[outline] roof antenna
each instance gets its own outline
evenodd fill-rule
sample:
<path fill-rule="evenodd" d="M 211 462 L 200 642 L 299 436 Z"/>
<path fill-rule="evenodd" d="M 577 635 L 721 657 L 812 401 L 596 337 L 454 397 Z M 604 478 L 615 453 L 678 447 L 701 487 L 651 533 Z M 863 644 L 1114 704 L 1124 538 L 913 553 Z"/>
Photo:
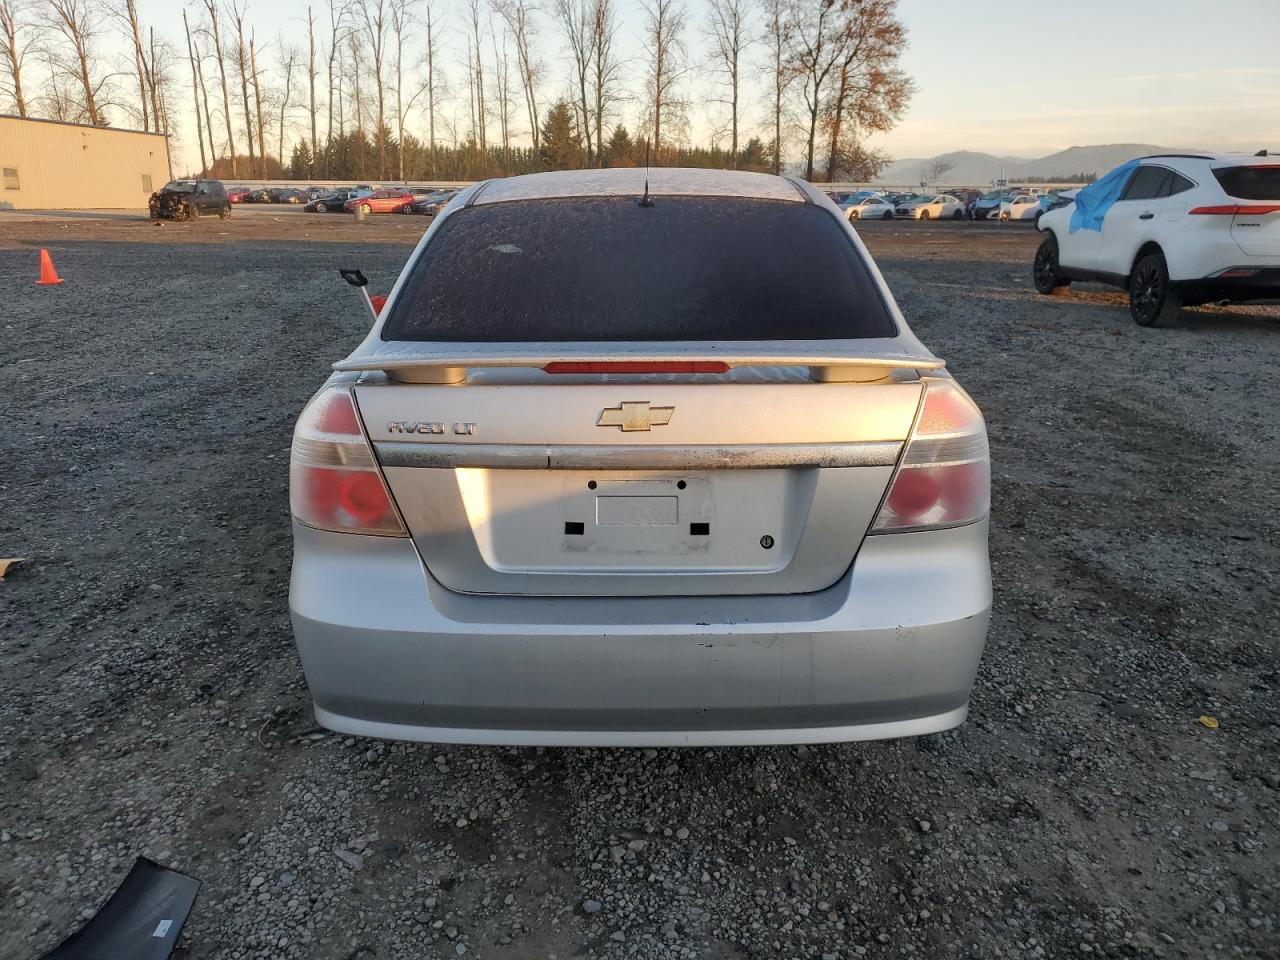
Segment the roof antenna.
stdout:
<path fill-rule="evenodd" d="M 646 156 L 645 160 L 646 174 L 644 192 L 642 198 L 638 201 L 638 205 L 645 208 L 654 206 L 653 200 L 650 198 L 648 175 L 650 155 L 650 143 L 646 140 Z"/>

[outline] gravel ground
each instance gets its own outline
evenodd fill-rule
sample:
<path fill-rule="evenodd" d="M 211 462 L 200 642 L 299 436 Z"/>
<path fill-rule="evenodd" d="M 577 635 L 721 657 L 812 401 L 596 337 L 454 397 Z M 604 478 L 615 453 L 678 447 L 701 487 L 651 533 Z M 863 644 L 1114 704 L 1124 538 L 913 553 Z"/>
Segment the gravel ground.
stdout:
<path fill-rule="evenodd" d="M 328 367 L 362 336 L 361 310 L 332 268 L 360 264 L 385 291 L 424 221 L 388 217 L 363 225 L 293 213 L 158 227 L 134 220 L 0 220 L 0 299 L 3 309 L 0 554 L 32 558 L 0 584 L 0 956 L 32 957 L 58 941 L 98 907 L 140 853 L 204 880 L 179 953 L 188 958 L 533 958 L 1274 957 L 1280 954 L 1280 713 L 1278 649 L 1280 309 L 1196 309 L 1170 331 L 1132 326 L 1118 294 L 1094 286 L 1043 299 L 1030 290 L 1031 230 L 991 224 L 866 224 L 862 230 L 918 334 L 948 361 L 988 414 L 994 464 L 992 547 L 996 596 L 990 638 L 967 725 L 948 734 L 888 743 L 767 749 L 555 750 L 409 746 L 331 736 L 316 729 L 288 626 L 286 469 L 291 422 Z M 32 286 L 42 244 L 69 282 L 55 289 Z"/>

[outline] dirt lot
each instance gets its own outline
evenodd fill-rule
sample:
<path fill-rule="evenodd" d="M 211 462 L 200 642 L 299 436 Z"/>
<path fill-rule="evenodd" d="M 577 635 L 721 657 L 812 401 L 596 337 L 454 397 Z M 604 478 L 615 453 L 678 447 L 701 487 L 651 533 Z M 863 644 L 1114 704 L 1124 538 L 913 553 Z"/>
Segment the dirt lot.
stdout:
<path fill-rule="evenodd" d="M 1280 686 L 1277 583 L 1280 566 L 1280 309 L 1198 309 L 1169 331 L 1135 328 L 1116 294 L 1095 286 L 1044 299 L 1029 288 L 1034 233 L 1013 224 L 866 224 L 862 230 L 919 336 L 948 361 L 988 414 L 994 465 L 992 548 L 997 601 L 969 723 L 951 734 L 891 743 L 780 749 L 556 750 L 416 747 L 327 736 L 314 727 L 285 608 L 290 554 L 286 494 L 289 433 L 297 411 L 366 325 L 334 267 L 359 264 L 385 291 L 425 221 L 389 216 L 361 226 L 342 218 L 268 212 L 157 228 L 142 220 L 0 216 L 0 386 L 5 406 L 0 441 L 0 555 L 32 558 L 0 586 L 0 956 L 31 957 L 55 943 L 100 904 L 140 853 L 205 881 L 185 936 L 186 958 L 533 958 L 1274 957 L 1280 954 Z M 66 285 L 34 287 L 37 246 L 49 246 Z"/>

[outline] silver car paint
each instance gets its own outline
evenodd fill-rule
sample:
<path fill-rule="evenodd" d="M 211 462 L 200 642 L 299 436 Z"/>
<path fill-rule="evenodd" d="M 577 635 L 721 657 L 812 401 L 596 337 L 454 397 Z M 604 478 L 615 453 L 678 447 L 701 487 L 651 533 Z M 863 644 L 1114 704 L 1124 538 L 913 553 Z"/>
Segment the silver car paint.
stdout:
<path fill-rule="evenodd" d="M 947 530 L 868 537 L 849 573 L 826 591 L 782 597 L 606 598 L 477 597 L 450 592 L 429 578 L 411 540 L 326 533 L 295 524 L 295 557 L 290 594 L 295 633 L 320 723 L 341 733 L 422 741 L 546 745 L 709 745 L 818 742 L 919 735 L 961 724 L 987 631 L 991 595 L 986 521 Z"/>
<path fill-rule="evenodd" d="M 451 591 L 436 580 L 422 558 L 435 552 L 481 576 L 494 570 L 455 511 L 434 538 L 385 538 L 323 532 L 295 523 L 295 554 L 290 603 L 298 646 L 321 724 L 351 734 L 429 741 L 558 745 L 697 744 L 817 742 L 913 735 L 946 729 L 961 723 L 986 634 L 991 597 L 985 520 L 959 528 L 865 537 L 849 531 L 844 563 L 824 577 L 800 585 L 809 592 L 658 596 L 652 586 L 609 591 L 607 596 L 484 595 L 474 579 L 459 582 L 468 592 Z M 726 356 L 793 367 L 744 367 L 716 391 L 740 389 L 759 370 L 787 369 L 778 382 L 826 378 L 826 364 L 859 357 L 872 363 L 850 376 L 887 399 L 899 386 L 918 391 L 918 373 L 948 377 L 940 362 L 912 335 L 873 262 L 865 257 L 900 330 L 897 337 L 874 340 L 713 344 L 393 344 L 380 340 L 381 319 L 329 382 L 355 386 L 371 441 L 392 461 L 425 437 L 388 432 L 386 409 L 369 416 L 371 399 L 414 386 L 392 382 L 421 364 L 478 362 L 464 385 L 423 387 L 459 405 L 459 420 L 477 424 L 477 433 L 446 438 L 458 450 L 486 443 L 480 415 L 463 412 L 473 388 L 491 381 L 540 386 L 543 404 L 557 402 L 564 385 L 546 386 L 540 373 L 492 368 L 562 358 Z M 684 443 L 796 448 L 805 438 L 831 445 L 831 433 L 797 437 L 793 419 L 759 431 L 731 419 L 736 435 L 704 431 L 681 438 Z M 590 418 L 585 435 L 535 436 L 534 449 L 606 444 L 673 449 L 658 430 L 601 440 Z M 745 190 L 795 196 L 828 209 L 861 249 L 861 241 L 829 198 L 804 182 L 765 178 L 771 186 Z M 845 413 L 846 441 L 902 444 L 910 421 L 880 431 Z M 707 173 L 665 170 L 651 185 L 652 192 L 711 192 Z M 408 264 L 448 218 L 487 187 L 482 183 L 461 192 L 434 222 Z M 488 203 L 547 193 L 549 187 L 511 180 L 489 195 Z M 424 469 L 384 465 L 384 470 L 448 476 L 457 490 L 458 463 Z M 889 474 L 873 478 L 865 471 L 891 468 L 852 465 L 845 470 L 804 470 L 796 473 L 861 473 L 882 493 Z M 631 179 L 598 177 L 591 192 L 632 191 Z M 487 438 L 495 446 L 516 447 L 515 432 Z M 516 419 L 537 408 L 534 397 L 510 410 Z M 599 387 L 609 377 L 563 379 Z M 408 503 L 416 494 L 412 482 L 396 494 Z M 684 575 L 691 584 L 709 575 L 702 571 Z M 808 408 L 821 418 L 821 395 Z M 393 304 L 409 267 L 390 294 Z M 809 391 L 834 388 L 809 381 Z"/>

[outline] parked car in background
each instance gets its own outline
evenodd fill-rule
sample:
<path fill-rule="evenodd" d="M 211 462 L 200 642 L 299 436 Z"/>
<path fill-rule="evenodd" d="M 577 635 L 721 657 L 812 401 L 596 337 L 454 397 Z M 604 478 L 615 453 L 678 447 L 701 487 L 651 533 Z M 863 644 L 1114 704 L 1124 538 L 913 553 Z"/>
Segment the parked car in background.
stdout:
<path fill-rule="evenodd" d="M 399 213 L 410 214 L 414 212 L 414 196 L 406 190 L 396 188 L 375 190 L 371 194 L 350 199 L 343 205 L 346 211 L 353 212 L 360 207 L 366 214 L 375 213 Z"/>
<path fill-rule="evenodd" d="M 984 194 L 970 205 L 967 212 L 972 219 L 981 220 L 998 216 L 1001 202 L 1009 198 L 1013 195 L 1005 188 L 998 188 Z"/>
<path fill-rule="evenodd" d="M 897 218 L 926 220 L 933 219 L 961 219 L 964 215 L 964 206 L 959 199 L 951 195 L 941 194 L 900 203 L 893 212 Z"/>
<path fill-rule="evenodd" d="M 243 202 L 248 203 L 271 203 L 272 199 L 268 190 L 264 189 L 255 189 L 250 191 Z"/>
<path fill-rule="evenodd" d="M 179 180 L 171 181 L 158 191 L 151 194 L 148 202 L 150 218 L 154 220 L 162 219 L 197 220 L 203 215 L 219 215 L 223 220 L 231 216 L 231 204 L 223 184 L 217 180 L 202 179 L 198 180 Z"/>
<path fill-rule="evenodd" d="M 296 421 L 290 467 L 293 558 L 289 605 L 296 642 L 320 725 L 355 736 L 488 744 L 676 746 L 825 742 L 923 735 L 962 724 L 986 637 L 992 596 L 987 543 L 990 465 L 983 417 L 971 398 L 911 331 L 865 248 L 832 201 L 810 184 L 751 172 L 616 168 L 510 177 L 469 187 L 412 254 L 362 345 L 339 363 Z"/>
<path fill-rule="evenodd" d="M 310 201 L 303 190 L 291 188 L 284 188 L 280 193 L 277 202 L 291 204 L 304 204 Z"/>
<path fill-rule="evenodd" d="M 428 216 L 436 216 L 451 201 L 458 191 L 442 191 L 430 197 L 419 200 L 415 205 L 415 212 Z"/>
<path fill-rule="evenodd" d="M 841 208 L 848 220 L 871 219 L 880 219 L 889 220 L 894 218 L 894 206 L 886 199 L 879 196 L 866 195 L 858 198 L 850 198 Z"/>
<path fill-rule="evenodd" d="M 1174 321 L 1183 306 L 1219 301 L 1242 302 L 1280 299 L 1280 158 L 1262 151 L 1252 156 L 1224 154 L 1156 155 L 1125 164 L 1078 192 L 1073 203 L 1043 214 L 1038 227 L 1045 236 L 1035 256 L 1033 273 L 1037 289 L 1044 294 L 1059 292 L 1074 280 L 1096 280 L 1128 290 L 1131 316 L 1141 326 L 1162 326 Z"/>
<path fill-rule="evenodd" d="M 241 203 L 246 202 L 249 196 L 250 192 L 247 188 L 238 187 L 228 189 L 227 194 L 229 202 L 233 203 Z"/>
<path fill-rule="evenodd" d="M 345 204 L 348 200 L 356 198 L 361 195 L 353 190 L 326 193 L 313 199 L 304 206 L 304 210 L 310 212 L 342 212 Z"/>
<path fill-rule="evenodd" d="M 1051 210 L 1065 206 L 1073 201 L 1077 192 L 1076 188 L 1059 191 L 1055 190 L 1039 198 L 1040 210 L 1035 213 L 1034 221 L 1037 227 L 1043 214 Z"/>
<path fill-rule="evenodd" d="M 999 221 L 1004 222 L 1012 220 L 1034 220 L 1037 214 L 1042 212 L 1042 207 L 1039 198 L 1026 194 L 1019 194 L 1001 201 L 998 214 Z"/>

